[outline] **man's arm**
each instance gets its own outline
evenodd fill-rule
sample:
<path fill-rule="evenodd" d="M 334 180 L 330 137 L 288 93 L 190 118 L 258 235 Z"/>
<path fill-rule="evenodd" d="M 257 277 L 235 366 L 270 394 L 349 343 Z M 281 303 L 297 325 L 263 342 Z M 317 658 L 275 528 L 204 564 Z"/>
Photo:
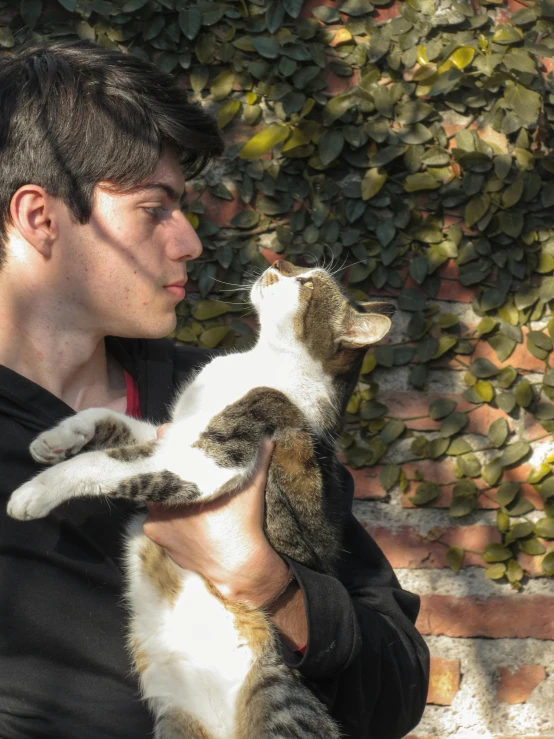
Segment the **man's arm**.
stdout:
<path fill-rule="evenodd" d="M 339 565 L 338 579 L 316 573 L 301 565 L 290 561 L 303 591 L 308 623 L 308 645 L 303 657 L 283 644 L 286 663 L 300 671 L 309 682 L 315 693 L 329 706 L 331 712 L 352 739 L 398 739 L 410 731 L 419 721 L 425 707 L 429 670 L 429 653 L 426 644 L 414 625 L 419 609 L 419 597 L 402 590 L 385 556 L 351 513 L 346 525 L 343 541 L 344 552 Z M 354 489 L 350 475 L 344 470 L 345 485 Z"/>

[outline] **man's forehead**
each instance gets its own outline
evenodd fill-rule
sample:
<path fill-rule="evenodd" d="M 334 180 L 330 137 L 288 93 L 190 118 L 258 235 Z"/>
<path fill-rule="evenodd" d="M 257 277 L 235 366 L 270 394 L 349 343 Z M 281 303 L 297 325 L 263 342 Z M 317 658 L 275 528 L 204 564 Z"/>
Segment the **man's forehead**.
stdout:
<path fill-rule="evenodd" d="M 180 198 L 184 194 L 185 186 L 185 179 L 182 171 L 176 156 L 167 153 L 162 156 L 159 162 L 154 173 L 139 185 L 138 189 L 155 187 L 165 185 L 176 193 Z"/>

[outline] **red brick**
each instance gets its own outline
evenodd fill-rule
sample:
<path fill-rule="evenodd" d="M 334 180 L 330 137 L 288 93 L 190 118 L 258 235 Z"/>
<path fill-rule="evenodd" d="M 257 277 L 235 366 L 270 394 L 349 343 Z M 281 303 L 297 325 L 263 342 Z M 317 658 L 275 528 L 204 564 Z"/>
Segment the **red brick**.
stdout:
<path fill-rule="evenodd" d="M 534 415 L 526 411 L 523 412 L 525 434 L 524 439 L 529 440 L 541 436 L 546 433 L 544 426 L 540 422 Z"/>
<path fill-rule="evenodd" d="M 437 430 L 440 426 L 440 422 L 431 420 L 428 415 L 429 404 L 433 399 L 441 397 L 447 397 L 458 401 L 460 397 L 455 395 L 427 394 L 415 391 L 390 391 L 379 393 L 379 401 L 385 404 L 388 409 L 388 415 L 404 421 L 407 427 L 416 430 Z M 406 420 L 418 416 L 424 416 L 424 418 L 413 420 Z M 462 400 L 460 404 L 463 403 L 468 407 L 472 405 Z"/>
<path fill-rule="evenodd" d="M 513 420 L 503 411 L 488 404 L 484 404 L 476 408 L 468 416 L 469 420 L 468 425 L 464 428 L 464 433 L 472 433 L 486 436 L 492 423 L 500 418 L 504 418 L 508 423 L 509 427 L 513 428 Z"/>
<path fill-rule="evenodd" d="M 509 358 L 503 362 L 499 361 L 496 354 L 487 341 L 480 341 L 476 343 L 476 348 L 472 358 L 475 359 L 483 357 L 491 360 L 495 366 L 502 368 L 506 366 L 513 366 L 514 368 L 526 370 L 530 372 L 544 372 L 545 362 L 533 356 L 528 350 L 526 346 L 526 336 L 530 330 L 526 327 L 522 327 L 523 337 L 523 343 L 517 344 L 513 352 Z M 553 354 L 549 354 L 549 366 L 553 366 Z"/>
<path fill-rule="evenodd" d="M 451 483 L 456 480 L 453 470 L 455 458 L 451 457 L 447 457 L 442 460 L 435 460 L 425 459 L 412 461 L 404 464 L 403 468 L 408 479 L 414 480 L 416 477 L 416 472 L 419 472 L 424 480 L 430 480 L 441 485 Z"/>
<path fill-rule="evenodd" d="M 398 17 L 400 14 L 400 5 L 398 2 L 394 2 L 387 7 L 375 7 L 373 17 L 378 24 L 382 23 L 391 19 Z"/>
<path fill-rule="evenodd" d="M 336 0 L 305 0 L 301 11 L 299 17 L 302 18 L 308 18 L 315 19 L 315 16 L 312 15 L 313 8 L 320 6 L 325 6 L 335 8 L 336 6 Z"/>
<path fill-rule="evenodd" d="M 341 93 L 359 84 L 359 73 L 358 69 L 353 69 L 353 74 L 349 77 L 345 77 L 337 75 L 329 69 L 326 69 L 321 71 L 321 77 L 326 81 L 326 92 L 331 94 L 331 96 L 339 95 Z"/>
<path fill-rule="evenodd" d="M 476 637 L 499 638 L 534 638 L 548 640 L 554 639 L 554 597 L 524 595 L 483 597 L 477 596 L 459 598 L 447 595 L 422 595 L 421 600 L 421 609 L 416 625 L 421 634 L 443 635 L 461 638 Z"/>
<path fill-rule="evenodd" d="M 542 539 L 538 540 L 544 545 L 546 550 L 543 555 L 528 555 L 522 552 L 519 553 L 517 557 L 519 563 L 524 570 L 534 576 L 540 576 L 544 577 L 546 576 L 541 566 L 542 561 L 546 555 L 554 550 L 554 542 Z"/>
<path fill-rule="evenodd" d="M 223 133 L 223 136 L 226 147 L 233 143 L 245 142 L 264 129 L 266 125 L 263 121 L 259 122 L 255 125 L 251 125 L 239 120 L 234 119 L 231 125 L 227 127 Z M 260 158 L 266 158 L 271 156 L 269 153 Z"/>
<path fill-rule="evenodd" d="M 511 13 L 517 12 L 519 10 L 527 6 L 527 2 L 520 2 L 517 0 L 506 0 L 506 9 Z"/>
<path fill-rule="evenodd" d="M 511 705 L 524 703 L 528 700 L 533 690 L 546 678 L 546 673 L 545 669 L 542 665 L 534 664 L 525 664 L 514 670 L 507 667 L 499 667 L 497 671 L 498 673 L 498 681 L 496 685 L 496 695 L 497 701 L 509 703 Z"/>
<path fill-rule="evenodd" d="M 496 500 L 498 488 L 487 489 L 486 483 L 482 479 L 478 478 L 474 480 L 478 489 L 486 489 L 487 495 L 481 494 L 478 498 L 477 505 L 477 509 L 490 510 L 497 510 L 499 506 Z M 435 500 L 428 504 L 429 507 L 441 509 L 449 507 L 452 502 L 454 483 L 441 486 L 441 491 L 439 495 Z M 521 495 L 532 502 L 537 510 L 544 510 L 544 501 L 531 484 L 522 484 L 521 489 Z M 402 495 L 402 504 L 404 508 L 418 508 L 408 500 L 415 492 L 418 482 L 413 481 Z"/>
<path fill-rule="evenodd" d="M 361 500 L 380 500 L 388 498 L 388 493 L 383 489 L 379 480 L 379 474 L 382 468 L 383 467 L 368 467 L 357 469 L 348 468 L 354 479 L 355 491 L 355 498 Z"/>
<path fill-rule="evenodd" d="M 473 553 L 483 551 L 488 543 L 501 541 L 501 534 L 496 527 L 482 526 L 463 526 L 447 528 L 442 530 L 441 539 L 443 543 L 428 540 L 415 528 L 408 526 L 401 526 L 395 532 L 383 526 L 375 526 L 367 522 L 363 522 L 364 527 L 375 540 L 386 556 L 393 568 L 424 569 L 441 569 L 447 567 L 446 556 L 449 546 L 457 546 L 474 551 L 465 553 L 463 567 L 474 566 L 486 566 L 479 554 Z"/>
<path fill-rule="evenodd" d="M 438 294 L 437 299 L 441 300 L 468 303 L 471 303 L 476 293 L 476 288 L 462 285 L 459 281 L 459 269 L 454 259 L 450 259 L 440 268 L 441 282 Z"/>
<path fill-rule="evenodd" d="M 541 64 L 542 69 L 541 70 L 544 75 L 551 73 L 554 69 L 554 60 L 550 58 L 542 57 L 538 57 Z"/>
<path fill-rule="evenodd" d="M 447 706 L 451 705 L 460 685 L 460 660 L 456 659 L 445 659 L 432 656 L 430 662 L 430 670 L 429 689 L 427 699 L 427 704 L 433 704 Z"/>

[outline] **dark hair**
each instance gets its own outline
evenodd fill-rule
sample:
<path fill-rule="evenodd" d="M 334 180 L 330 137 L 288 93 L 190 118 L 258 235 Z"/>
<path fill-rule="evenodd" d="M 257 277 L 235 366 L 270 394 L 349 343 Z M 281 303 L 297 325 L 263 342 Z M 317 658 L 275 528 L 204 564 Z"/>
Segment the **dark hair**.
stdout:
<path fill-rule="evenodd" d="M 165 149 L 174 150 L 186 176 L 191 177 L 200 172 L 212 157 L 223 152 L 223 145 L 216 123 L 198 104 L 191 102 L 173 77 L 160 71 L 153 65 L 130 54 L 102 48 L 90 42 L 76 41 L 34 45 L 9 53 L 3 53 L 0 59 L 0 267 L 5 256 L 3 246 L 10 217 L 9 210 L 11 198 L 18 188 L 27 183 L 39 184 L 51 195 L 62 199 L 79 222 L 85 223 L 90 219 L 94 187 L 101 181 L 109 181 L 117 189 L 131 189 L 153 173 Z"/>

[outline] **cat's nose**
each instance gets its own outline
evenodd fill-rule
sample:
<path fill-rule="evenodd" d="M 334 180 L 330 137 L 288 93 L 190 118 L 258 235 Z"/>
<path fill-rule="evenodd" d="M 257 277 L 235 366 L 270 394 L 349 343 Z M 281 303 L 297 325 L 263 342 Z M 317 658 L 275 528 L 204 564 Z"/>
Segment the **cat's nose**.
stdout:
<path fill-rule="evenodd" d="M 285 275 L 289 275 L 293 273 L 295 269 L 293 265 L 285 260 L 278 260 L 273 263 L 272 267 L 282 274 Z"/>

